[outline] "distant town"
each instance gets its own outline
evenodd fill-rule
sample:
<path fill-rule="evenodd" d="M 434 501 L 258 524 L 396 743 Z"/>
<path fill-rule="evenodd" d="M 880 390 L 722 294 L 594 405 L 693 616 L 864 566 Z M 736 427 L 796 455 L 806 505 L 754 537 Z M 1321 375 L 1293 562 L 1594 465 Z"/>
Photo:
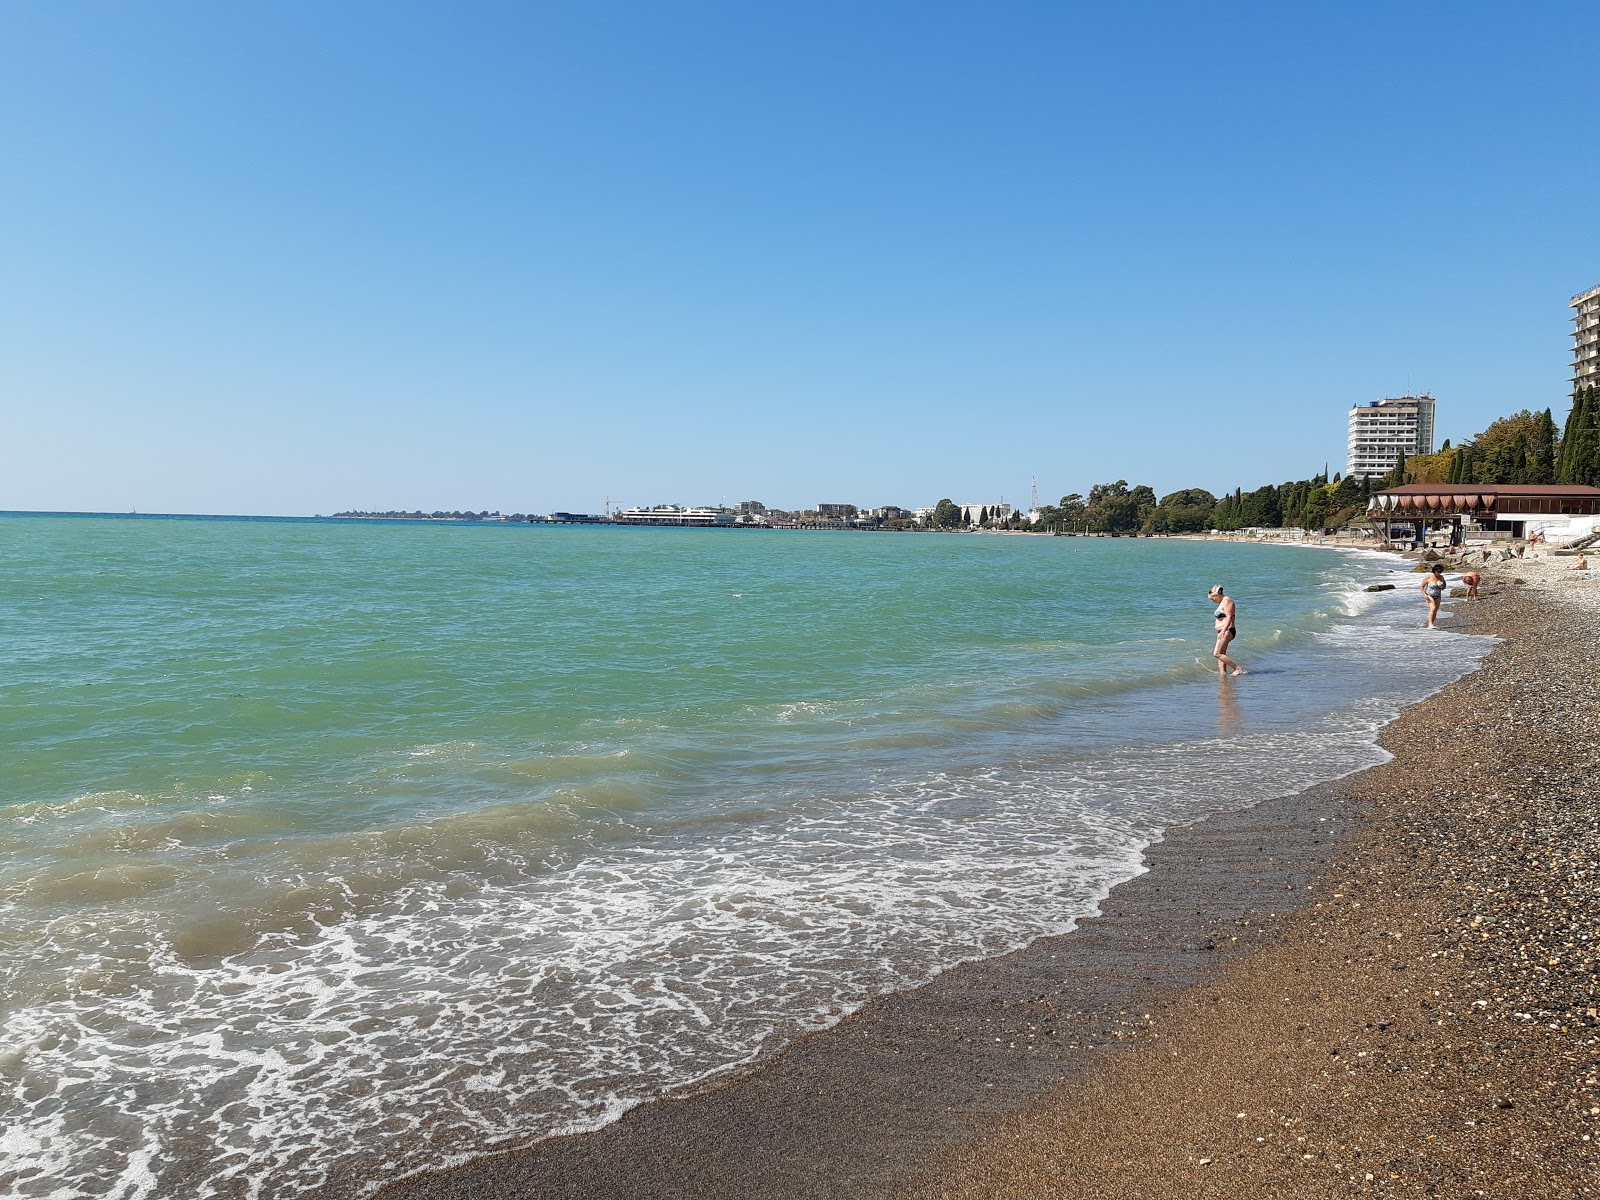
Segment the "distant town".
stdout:
<path fill-rule="evenodd" d="M 913 509 L 890 505 L 867 509 L 850 503 L 818 503 L 814 508 L 798 510 L 771 509 L 759 500 L 747 500 L 731 506 L 688 506 L 676 504 L 610 509 L 600 514 L 565 512 L 502 515 L 498 512 L 349 511 L 332 514 L 339 518 L 414 520 L 499 521 L 578 525 L 601 524 L 676 527 L 696 527 L 824 529 L 863 529 L 1002 528 L 1030 524 L 1038 518 L 1037 504 L 1030 514 L 1016 514 L 1005 501 L 988 504 L 957 504 L 945 499 L 937 505 Z"/>

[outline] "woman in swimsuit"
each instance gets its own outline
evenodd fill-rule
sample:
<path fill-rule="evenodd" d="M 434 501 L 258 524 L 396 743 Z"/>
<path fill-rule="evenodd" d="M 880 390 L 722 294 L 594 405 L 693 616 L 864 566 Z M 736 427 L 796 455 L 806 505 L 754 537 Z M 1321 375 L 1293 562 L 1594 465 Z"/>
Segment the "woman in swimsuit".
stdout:
<path fill-rule="evenodd" d="M 1434 628 L 1441 601 L 1447 586 L 1442 564 L 1435 563 L 1421 585 L 1421 591 L 1427 601 L 1428 607 L 1427 628 Z"/>
<path fill-rule="evenodd" d="M 1226 596 L 1221 585 L 1216 585 L 1209 591 L 1209 599 L 1218 606 L 1214 617 L 1216 628 L 1216 643 L 1213 656 L 1219 663 L 1219 677 L 1226 677 L 1230 671 L 1234 677 L 1247 673 L 1227 655 L 1227 649 L 1237 633 L 1236 620 L 1236 607 L 1233 599 Z"/>

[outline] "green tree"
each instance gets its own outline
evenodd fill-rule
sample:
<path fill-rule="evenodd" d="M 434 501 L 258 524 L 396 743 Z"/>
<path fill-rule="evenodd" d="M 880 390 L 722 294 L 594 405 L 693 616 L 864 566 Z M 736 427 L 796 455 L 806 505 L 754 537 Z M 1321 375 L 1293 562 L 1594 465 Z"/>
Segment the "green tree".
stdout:
<path fill-rule="evenodd" d="M 1472 472 L 1458 483 L 1555 483 L 1555 434 L 1553 418 L 1546 422 L 1546 414 L 1526 410 L 1498 419 L 1470 440 L 1472 448 Z"/>
<path fill-rule="evenodd" d="M 962 510 L 947 497 L 938 501 L 928 523 L 932 528 L 941 529 L 955 528 L 960 524 Z"/>
<path fill-rule="evenodd" d="M 1558 452 L 1559 437 L 1551 409 L 1547 407 L 1536 418 L 1533 441 L 1530 450 L 1530 483 L 1551 484 L 1556 482 L 1555 465 Z"/>
<path fill-rule="evenodd" d="M 1080 532 L 1084 530 L 1087 518 L 1087 505 L 1083 495 L 1076 493 L 1071 493 L 1062 497 L 1056 509 L 1050 527 L 1065 532 Z"/>
<path fill-rule="evenodd" d="M 1130 497 L 1134 511 L 1132 529 L 1146 529 L 1158 505 L 1157 499 L 1152 488 L 1147 485 L 1137 485 L 1131 490 Z"/>
<path fill-rule="evenodd" d="M 1395 465 L 1384 478 L 1384 487 L 1394 487 L 1402 485 L 1406 479 L 1406 467 L 1407 459 L 1405 453 L 1401 451 Z"/>
<path fill-rule="evenodd" d="M 1574 484 L 1593 485 L 1600 476 L 1600 431 L 1595 426 L 1600 413 L 1600 389 L 1588 387 L 1576 391 L 1566 422 L 1557 459 L 1558 482 Z"/>
<path fill-rule="evenodd" d="M 1130 490 L 1125 479 L 1110 483 L 1095 484 L 1091 488 L 1087 504 L 1087 519 L 1091 528 L 1115 533 L 1130 532 L 1139 528 L 1138 500 Z"/>
<path fill-rule="evenodd" d="M 1218 503 L 1216 497 L 1205 489 L 1181 489 L 1162 498 L 1143 527 L 1151 532 L 1172 534 L 1202 532 L 1212 527 L 1213 515 Z"/>

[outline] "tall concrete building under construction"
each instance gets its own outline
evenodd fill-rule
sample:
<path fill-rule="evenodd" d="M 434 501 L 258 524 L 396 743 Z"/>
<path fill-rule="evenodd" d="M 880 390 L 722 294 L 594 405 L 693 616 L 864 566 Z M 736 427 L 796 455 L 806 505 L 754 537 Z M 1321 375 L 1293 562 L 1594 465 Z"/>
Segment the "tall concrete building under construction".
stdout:
<path fill-rule="evenodd" d="M 1349 413 L 1346 475 L 1359 478 L 1384 475 L 1394 467 L 1401 454 L 1408 456 L 1433 453 L 1435 417 L 1435 399 L 1430 395 L 1387 398 L 1353 407 Z"/>
<path fill-rule="evenodd" d="M 1582 388 L 1600 385 L 1600 285 L 1572 298 L 1569 306 L 1575 309 L 1572 390 L 1575 395 Z"/>

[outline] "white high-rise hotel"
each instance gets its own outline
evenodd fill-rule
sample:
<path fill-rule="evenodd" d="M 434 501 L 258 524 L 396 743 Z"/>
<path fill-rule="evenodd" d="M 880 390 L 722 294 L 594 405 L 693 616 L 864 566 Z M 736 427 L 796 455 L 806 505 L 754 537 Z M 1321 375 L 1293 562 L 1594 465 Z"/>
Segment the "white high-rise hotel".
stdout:
<path fill-rule="evenodd" d="M 1569 305 L 1575 310 L 1574 351 L 1572 386 L 1574 395 L 1582 388 L 1600 385 L 1600 287 L 1595 287 L 1573 298 Z"/>
<path fill-rule="evenodd" d="M 1392 469 L 1403 452 L 1407 456 L 1433 453 L 1435 401 L 1431 395 L 1388 398 L 1353 407 L 1349 415 L 1346 476 L 1356 477 L 1384 475 Z"/>

